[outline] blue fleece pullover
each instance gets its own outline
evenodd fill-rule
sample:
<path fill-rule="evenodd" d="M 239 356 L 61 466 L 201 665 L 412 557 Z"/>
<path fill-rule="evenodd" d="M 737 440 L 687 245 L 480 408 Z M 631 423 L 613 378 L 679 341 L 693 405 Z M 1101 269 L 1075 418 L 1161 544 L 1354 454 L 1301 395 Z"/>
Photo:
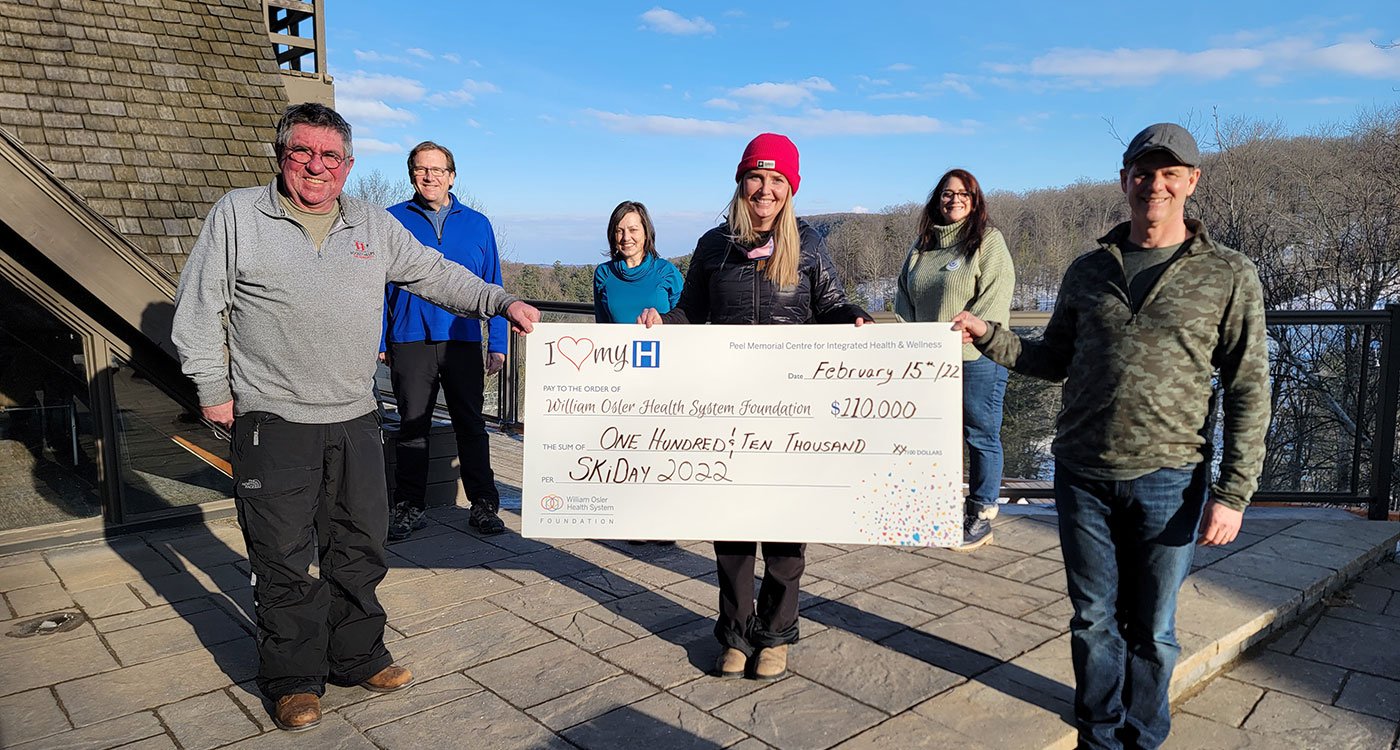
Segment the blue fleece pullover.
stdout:
<path fill-rule="evenodd" d="M 413 199 L 389 207 L 388 211 L 422 243 L 441 252 L 446 259 L 461 265 L 488 283 L 502 285 L 502 277 L 498 251 L 492 226 L 484 215 L 460 203 L 455 196 L 449 193 L 450 203 L 440 236 L 425 208 Z M 448 341 L 483 341 L 480 320 L 460 317 L 403 289 L 391 285 L 386 287 L 385 342 Z M 498 316 L 489 319 L 488 351 L 506 353 L 506 320 Z"/>
<path fill-rule="evenodd" d="M 649 307 L 656 308 L 660 314 L 669 312 L 679 300 L 683 284 L 682 276 L 673 264 L 664 259 L 648 254 L 636 268 L 628 268 L 623 260 L 614 260 L 598 265 L 594 275 L 594 291 L 595 321 L 602 323 L 633 323 L 642 310 Z"/>

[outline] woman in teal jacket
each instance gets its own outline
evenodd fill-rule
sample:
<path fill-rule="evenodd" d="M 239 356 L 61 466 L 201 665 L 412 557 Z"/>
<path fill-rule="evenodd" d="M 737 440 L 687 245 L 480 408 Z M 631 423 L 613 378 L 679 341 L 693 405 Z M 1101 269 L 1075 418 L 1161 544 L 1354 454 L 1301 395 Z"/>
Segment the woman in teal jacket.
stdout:
<path fill-rule="evenodd" d="M 675 265 L 659 256 L 655 248 L 655 230 L 645 207 L 641 202 L 623 201 L 612 211 L 607 230 L 611 261 L 597 265 L 594 276 L 594 295 L 595 321 L 599 323 L 634 323 L 643 309 L 652 308 L 669 312 L 679 300 L 684 280 Z M 632 540 L 630 544 L 644 544 L 644 540 Z M 658 540 L 657 544 L 670 544 L 674 542 Z"/>
<path fill-rule="evenodd" d="M 639 202 L 623 201 L 613 210 L 607 229 L 611 261 L 597 265 L 594 276 L 594 302 L 596 323 L 634 323 L 643 309 L 654 308 L 661 312 L 669 311 L 679 300 L 683 283 L 682 276 L 673 264 L 659 256 L 655 248 L 655 231 L 645 206 Z"/>

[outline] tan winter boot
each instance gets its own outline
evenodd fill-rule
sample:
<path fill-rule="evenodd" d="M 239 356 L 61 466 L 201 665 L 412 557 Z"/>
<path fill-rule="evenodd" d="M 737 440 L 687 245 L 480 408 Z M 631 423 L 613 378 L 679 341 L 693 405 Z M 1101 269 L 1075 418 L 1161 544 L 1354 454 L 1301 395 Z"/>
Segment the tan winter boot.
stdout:
<path fill-rule="evenodd" d="M 716 673 L 719 677 L 728 679 L 742 677 L 745 672 L 747 657 L 740 651 L 733 648 L 726 648 L 717 660 Z"/>
<path fill-rule="evenodd" d="M 788 648 L 787 644 L 759 650 L 757 657 L 757 663 L 754 671 L 756 680 L 766 682 L 775 681 L 782 678 L 788 674 L 787 665 Z"/>

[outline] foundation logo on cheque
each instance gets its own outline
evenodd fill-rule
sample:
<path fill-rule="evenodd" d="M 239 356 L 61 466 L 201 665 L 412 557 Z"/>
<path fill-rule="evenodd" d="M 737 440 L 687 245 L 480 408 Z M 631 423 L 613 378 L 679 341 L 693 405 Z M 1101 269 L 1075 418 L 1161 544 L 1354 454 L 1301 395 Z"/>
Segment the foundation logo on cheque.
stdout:
<path fill-rule="evenodd" d="M 565 503 L 564 499 L 558 495 L 554 494 L 550 494 L 541 498 L 540 503 L 541 508 L 548 512 L 553 512 L 562 509 Z"/>

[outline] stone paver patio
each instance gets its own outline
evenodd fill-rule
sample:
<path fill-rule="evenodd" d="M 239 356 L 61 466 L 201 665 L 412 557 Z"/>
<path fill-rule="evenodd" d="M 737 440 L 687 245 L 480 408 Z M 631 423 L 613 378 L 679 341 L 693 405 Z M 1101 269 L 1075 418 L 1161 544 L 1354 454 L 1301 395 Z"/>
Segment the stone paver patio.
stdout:
<path fill-rule="evenodd" d="M 7 748 L 432 747 L 515 748 L 884 748 L 891 747 L 1048 748 L 1073 746 L 1067 600 L 1053 514 L 1011 505 L 997 521 L 995 544 L 972 553 L 811 544 L 803 600 L 802 642 L 792 652 L 792 676 L 769 685 L 706 676 L 719 650 L 711 634 L 717 592 L 710 544 L 690 541 L 671 547 L 610 542 L 522 539 L 516 512 L 505 513 L 511 532 L 486 539 L 469 530 L 463 507 L 433 508 L 430 527 L 390 549 L 391 572 L 379 591 L 390 618 L 387 636 L 397 660 L 415 669 L 420 683 L 399 694 L 379 696 L 357 688 L 330 688 L 322 726 L 305 735 L 277 732 L 250 684 L 256 667 L 249 619 L 251 598 L 240 532 L 231 520 L 0 557 L 1 630 L 39 614 L 80 610 L 89 620 L 67 632 L 0 641 L 0 745 Z M 1230 548 L 1201 550 L 1182 594 L 1179 623 L 1184 649 L 1173 690 L 1193 688 L 1275 631 L 1265 666 L 1300 673 L 1295 682 L 1272 684 L 1243 665 L 1184 704 L 1175 747 L 1264 747 L 1268 745 L 1190 744 L 1189 737 L 1248 731 L 1250 721 L 1303 721 L 1292 702 L 1330 689 L 1328 707 L 1376 720 L 1358 724 L 1394 739 L 1400 660 L 1393 645 L 1400 617 L 1400 566 L 1386 562 L 1400 538 L 1400 524 L 1287 516 L 1262 508 L 1246 517 L 1245 532 Z M 1364 607 L 1329 608 L 1283 627 L 1361 574 L 1368 576 L 1347 595 Z"/>
<path fill-rule="evenodd" d="M 1198 688 L 1177 707 L 1173 734 L 1165 747 L 1172 750 L 1233 750 L 1245 748 L 1326 748 L 1330 750 L 1362 750 L 1400 748 L 1396 730 L 1400 719 L 1400 658 L 1394 645 L 1400 638 L 1400 564 L 1392 560 L 1368 571 L 1342 591 L 1330 596 L 1204 686 Z"/>

